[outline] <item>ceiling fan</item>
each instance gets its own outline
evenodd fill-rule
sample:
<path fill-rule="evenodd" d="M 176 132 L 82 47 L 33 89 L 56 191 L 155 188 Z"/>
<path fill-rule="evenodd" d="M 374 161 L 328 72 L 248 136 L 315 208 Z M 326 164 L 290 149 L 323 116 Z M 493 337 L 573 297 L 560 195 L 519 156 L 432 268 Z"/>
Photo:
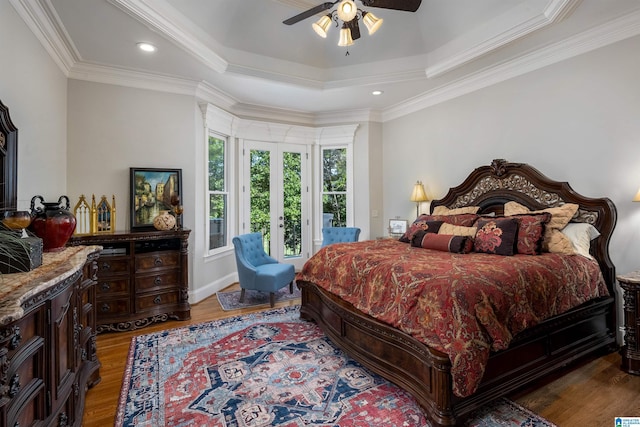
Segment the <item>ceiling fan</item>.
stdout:
<path fill-rule="evenodd" d="M 383 21 L 371 13 L 358 8 L 353 0 L 337 0 L 332 2 L 325 2 L 283 21 L 284 24 L 291 25 L 327 10 L 331 9 L 339 2 L 337 9 L 323 16 L 311 26 L 321 37 L 326 38 L 329 27 L 334 20 L 339 27 L 339 20 L 342 21 L 338 46 L 349 46 L 353 44 L 353 40 L 360 38 L 360 31 L 358 22 L 361 18 L 371 35 L 379 28 Z M 363 6 L 413 12 L 417 11 L 420 5 L 422 0 L 360 0 Z"/>

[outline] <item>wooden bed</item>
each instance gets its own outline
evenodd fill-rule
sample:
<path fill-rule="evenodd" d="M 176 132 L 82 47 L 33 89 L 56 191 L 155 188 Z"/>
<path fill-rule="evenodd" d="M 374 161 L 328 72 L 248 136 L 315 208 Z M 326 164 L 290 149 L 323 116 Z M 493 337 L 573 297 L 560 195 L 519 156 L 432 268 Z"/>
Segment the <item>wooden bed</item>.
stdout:
<path fill-rule="evenodd" d="M 457 424 L 473 411 L 494 399 L 522 388 L 578 359 L 616 350 L 616 331 L 615 270 L 608 253 L 609 242 L 616 223 L 616 208 L 609 199 L 584 197 L 575 192 L 568 183 L 552 181 L 528 164 L 512 163 L 500 159 L 474 170 L 461 185 L 450 189 L 445 197 L 431 202 L 431 209 L 438 205 L 453 208 L 468 206 L 481 206 L 480 213 L 496 212 L 501 215 L 504 204 L 509 201 L 515 201 L 533 210 L 557 206 L 566 203 L 576 203 L 580 207 L 571 222 L 586 222 L 596 226 L 601 236 L 592 241 L 590 251 L 598 263 L 611 296 L 598 298 L 545 321 L 516 335 L 507 349 L 491 354 L 482 381 L 474 394 L 464 398 L 454 395 L 451 374 L 451 363 L 447 355 L 431 348 L 409 335 L 358 310 L 351 304 L 308 281 L 296 281 L 302 292 L 301 317 L 316 322 L 333 342 L 361 363 L 411 393 L 423 408 L 433 424 L 437 426 L 451 426 Z"/>

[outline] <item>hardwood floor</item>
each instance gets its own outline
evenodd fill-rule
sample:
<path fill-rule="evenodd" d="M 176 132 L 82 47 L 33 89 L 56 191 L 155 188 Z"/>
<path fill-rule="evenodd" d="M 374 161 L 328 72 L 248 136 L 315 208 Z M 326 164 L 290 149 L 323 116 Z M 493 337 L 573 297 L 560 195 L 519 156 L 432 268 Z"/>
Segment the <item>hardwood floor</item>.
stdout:
<path fill-rule="evenodd" d="M 515 401 L 561 427 L 613 426 L 615 416 L 640 416 L 640 376 L 629 375 L 620 370 L 620 357 L 618 353 L 614 353 L 583 363 L 557 378 L 536 385 L 537 388 L 510 397 Z M 215 295 L 192 306 L 190 320 L 159 323 L 133 332 L 107 333 L 99 334 L 97 338 L 98 357 L 102 365 L 100 371 L 102 381 L 87 393 L 83 426 L 88 427 L 102 427 L 114 424 L 116 410 L 130 343 L 133 336 L 248 313 L 266 309 L 263 307 L 241 310 L 223 311 Z M 276 307 L 299 304 L 300 299 L 276 303 Z M 237 289 L 239 285 L 235 284 L 224 290 Z"/>

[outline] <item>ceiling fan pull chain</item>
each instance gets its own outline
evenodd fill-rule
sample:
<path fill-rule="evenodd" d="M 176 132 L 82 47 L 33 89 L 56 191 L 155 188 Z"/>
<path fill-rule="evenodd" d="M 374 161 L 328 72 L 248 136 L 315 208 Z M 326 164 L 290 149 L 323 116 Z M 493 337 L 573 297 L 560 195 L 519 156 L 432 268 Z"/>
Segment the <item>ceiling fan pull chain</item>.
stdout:
<path fill-rule="evenodd" d="M 349 56 L 350 54 L 348 50 L 347 50 L 345 54 L 345 56 Z"/>

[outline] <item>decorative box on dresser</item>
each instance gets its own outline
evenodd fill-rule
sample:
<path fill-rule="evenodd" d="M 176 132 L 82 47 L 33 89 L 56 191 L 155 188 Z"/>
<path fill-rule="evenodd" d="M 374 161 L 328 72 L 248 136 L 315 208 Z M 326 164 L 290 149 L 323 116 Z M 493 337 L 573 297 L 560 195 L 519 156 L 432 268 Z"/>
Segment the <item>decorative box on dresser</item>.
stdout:
<path fill-rule="evenodd" d="M 191 230 L 185 229 L 163 231 L 126 231 L 77 236 L 71 238 L 68 245 L 99 245 L 103 247 L 98 263 L 98 280 L 96 291 L 97 332 L 135 330 L 156 322 L 165 321 L 169 319 L 186 320 L 190 318 L 190 305 L 188 301 L 188 238 Z"/>
<path fill-rule="evenodd" d="M 99 370 L 100 366 L 96 353 L 95 306 L 95 285 L 99 247 L 87 247 L 67 248 L 63 251 L 44 254 L 41 266 L 29 272 L 0 275 L 0 426 L 14 427 L 23 426 L 80 426 L 82 422 L 86 390 L 100 382 Z"/>
<path fill-rule="evenodd" d="M 631 374 L 640 375 L 640 344 L 639 340 L 640 330 L 640 271 L 636 271 L 631 273 L 617 276 L 618 281 L 623 291 L 623 296 L 624 328 L 625 332 L 624 339 L 624 345 L 621 350 L 622 360 L 622 369 Z"/>

